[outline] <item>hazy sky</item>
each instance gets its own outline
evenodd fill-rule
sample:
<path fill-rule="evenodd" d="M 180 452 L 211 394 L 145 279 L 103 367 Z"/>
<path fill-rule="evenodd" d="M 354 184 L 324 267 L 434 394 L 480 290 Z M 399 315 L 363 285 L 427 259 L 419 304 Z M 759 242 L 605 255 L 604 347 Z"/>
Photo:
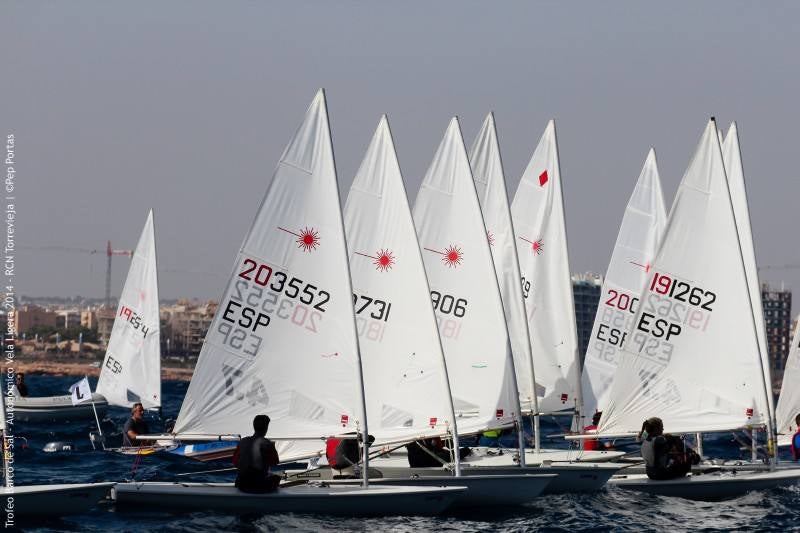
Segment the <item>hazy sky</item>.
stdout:
<path fill-rule="evenodd" d="M 134 247 L 149 208 L 155 208 L 161 297 L 219 298 L 237 250 L 281 155 L 318 87 L 326 87 L 343 201 L 381 113 L 388 113 L 411 201 L 451 116 L 458 114 L 469 146 L 487 111 L 495 110 L 510 195 L 515 191 L 520 176 L 549 118 L 557 119 L 572 271 L 605 271 L 628 197 L 650 146 L 655 145 L 667 202 L 671 199 L 709 116 L 715 114 L 721 127 L 738 120 L 758 259 L 761 265 L 800 264 L 798 237 L 797 125 L 800 112 L 800 3 L 714 2 L 391 2 L 320 1 L 255 2 L 233 1 L 69 2 L 5 0 L 0 8 L 0 128 L 17 136 L 18 246 L 32 247 L 18 253 L 18 292 L 28 295 L 104 295 L 104 256 L 36 249 L 49 246 L 102 249 L 109 238 L 117 249 Z M 800 269 L 762 270 L 762 278 L 800 290 Z M 115 257 L 113 292 L 120 293 L 128 261 Z"/>

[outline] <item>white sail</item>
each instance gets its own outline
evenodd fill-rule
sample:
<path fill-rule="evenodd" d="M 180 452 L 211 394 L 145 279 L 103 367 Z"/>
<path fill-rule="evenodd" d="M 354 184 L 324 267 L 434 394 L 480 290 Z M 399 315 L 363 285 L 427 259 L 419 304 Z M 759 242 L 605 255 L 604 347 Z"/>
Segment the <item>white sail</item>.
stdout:
<path fill-rule="evenodd" d="M 578 342 L 568 252 L 555 124 L 550 120 L 530 161 L 523 174 L 511 206 L 512 220 L 517 241 L 521 276 L 537 381 L 544 387 L 543 397 L 539 398 L 539 411 L 546 413 L 575 409 L 580 403 Z"/>
<path fill-rule="evenodd" d="M 630 330 L 641 292 L 649 277 L 652 262 L 665 227 L 667 217 L 657 165 L 655 151 L 651 148 L 627 205 L 603 284 L 600 300 L 584 362 L 582 380 L 584 411 L 588 416 L 603 408 L 615 373 L 625 333 Z"/>
<path fill-rule="evenodd" d="M 678 433 L 727 430 L 765 422 L 768 412 L 761 377 L 761 363 L 741 248 L 716 128 L 713 119 L 708 124 L 693 158 L 682 180 L 636 313 L 598 430 L 602 433 L 614 434 L 640 431 L 643 420 L 653 416 L 662 417 L 666 431 Z"/>
<path fill-rule="evenodd" d="M 742 252 L 758 340 L 758 348 L 764 374 L 769 391 L 767 397 L 770 416 L 774 418 L 775 408 L 771 385 L 771 377 L 765 324 L 760 285 L 749 211 L 737 126 L 734 121 L 730 126 L 728 132 L 721 145 L 724 163 L 728 181 Z"/>
<path fill-rule="evenodd" d="M 800 412 L 800 318 L 796 325 L 790 351 L 785 365 L 781 389 L 776 409 L 778 444 L 782 446 L 790 445 L 792 436 L 798 429 L 795 419 Z"/>
<path fill-rule="evenodd" d="M 134 253 L 119 303 L 97 386 L 97 392 L 105 397 L 109 404 L 128 408 L 139 401 L 145 409 L 161 407 L 160 321 L 155 239 L 153 213 L 151 209 Z"/>
<path fill-rule="evenodd" d="M 358 334 L 361 351 L 370 433 L 376 437 L 376 444 L 446 434 L 454 422 L 446 369 L 422 258 L 388 122 L 384 115 L 381 120 L 351 187 L 344 212 Z"/>
<path fill-rule="evenodd" d="M 513 355 L 520 401 L 523 411 L 536 411 L 535 378 L 532 354 L 525 309 L 517 251 L 495 123 L 493 113 L 488 114 L 470 152 L 470 161 L 476 190 L 480 202 L 502 298 Z"/>
<path fill-rule="evenodd" d="M 227 434 L 250 434 L 254 415 L 267 414 L 271 419 L 269 434 L 274 437 L 321 437 L 363 429 L 362 398 L 357 340 L 353 320 L 352 294 L 337 182 L 324 93 L 321 89 L 308 109 L 304 121 L 282 155 L 270 185 L 237 257 L 223 297 L 207 334 L 175 427 L 175 433 Z M 282 461 L 323 452 L 322 440 L 279 441 L 278 448 Z"/>
<path fill-rule="evenodd" d="M 450 124 L 421 185 L 414 208 L 414 218 L 428 278 L 449 374 L 459 434 L 479 432 L 489 427 L 511 426 L 517 414 L 518 404 L 513 365 L 503 310 L 485 227 L 458 121 L 455 117 Z"/>

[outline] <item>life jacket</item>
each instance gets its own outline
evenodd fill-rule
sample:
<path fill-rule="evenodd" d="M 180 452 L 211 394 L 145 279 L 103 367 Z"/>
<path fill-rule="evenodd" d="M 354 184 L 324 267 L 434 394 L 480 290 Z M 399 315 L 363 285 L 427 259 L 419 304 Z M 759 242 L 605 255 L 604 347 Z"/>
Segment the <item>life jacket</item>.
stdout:
<path fill-rule="evenodd" d="M 598 450 L 600 449 L 600 444 L 599 440 L 595 438 L 596 439 L 583 439 L 583 450 L 589 451 Z M 585 432 L 597 430 L 597 425 L 591 424 L 593 425 L 588 425 L 583 428 Z"/>
<path fill-rule="evenodd" d="M 360 447 L 357 438 L 329 438 L 326 444 L 326 457 L 331 468 L 340 470 L 357 464 L 360 460 Z"/>
<path fill-rule="evenodd" d="M 340 468 L 336 462 L 336 450 L 342 439 L 332 437 L 327 439 L 326 444 L 326 457 L 329 464 L 331 468 Z"/>

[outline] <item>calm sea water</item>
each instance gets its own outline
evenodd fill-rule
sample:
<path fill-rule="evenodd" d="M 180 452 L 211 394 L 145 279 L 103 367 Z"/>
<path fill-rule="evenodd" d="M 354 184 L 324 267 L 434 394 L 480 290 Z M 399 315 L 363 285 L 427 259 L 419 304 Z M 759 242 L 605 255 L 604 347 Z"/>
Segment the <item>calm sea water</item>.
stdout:
<path fill-rule="evenodd" d="M 612 488 L 595 494 L 544 496 L 529 506 L 510 511 L 487 510 L 435 518 L 395 517 L 368 519 L 348 519 L 299 515 L 287 515 L 256 518 L 205 512 L 191 513 L 170 513 L 143 508 L 136 512 L 122 512 L 104 504 L 91 513 L 58 519 L 20 523 L 27 531 L 236 531 L 429 531 L 450 532 L 485 531 L 569 531 L 595 529 L 624 531 L 705 529 L 710 530 L 795 530 L 800 520 L 800 486 L 753 493 L 726 502 L 706 503 L 650 496 Z M 16 435 L 26 437 L 28 446 L 21 448 L 18 440 L 15 466 L 17 484 L 111 481 L 127 479 L 154 480 L 230 481 L 233 474 L 197 474 L 185 477 L 180 474 L 230 466 L 226 463 L 201 463 L 179 458 L 144 457 L 135 469 L 133 458 L 92 450 L 87 436 L 94 423 L 66 425 L 16 427 Z M 76 379 L 30 375 L 29 380 L 30 395 L 63 394 Z M 731 435 L 719 435 L 705 442 L 706 455 L 733 458 L 748 455 Z M 183 382 L 166 382 L 163 388 L 164 418 L 176 416 L 188 384 Z M 102 424 L 110 445 L 118 445 L 127 410 L 112 409 Z M 41 451 L 46 442 L 64 440 L 74 443 L 76 450 L 69 453 L 48 454 Z M 543 434 L 560 432 L 568 420 L 548 420 L 543 423 Z M 563 440 L 542 441 L 549 447 L 566 447 Z M 162 429 L 155 420 L 150 429 Z"/>

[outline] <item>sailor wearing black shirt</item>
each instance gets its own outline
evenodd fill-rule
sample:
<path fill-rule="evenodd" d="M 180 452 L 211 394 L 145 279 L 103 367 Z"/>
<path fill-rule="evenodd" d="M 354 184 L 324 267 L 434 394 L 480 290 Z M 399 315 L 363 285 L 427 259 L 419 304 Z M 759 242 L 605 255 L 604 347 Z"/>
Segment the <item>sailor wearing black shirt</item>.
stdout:
<path fill-rule="evenodd" d="M 273 491 L 277 489 L 280 481 L 280 476 L 271 474 L 270 468 L 279 463 L 279 457 L 273 442 L 266 438 L 268 428 L 270 420 L 267 415 L 256 415 L 253 421 L 254 435 L 242 438 L 234 453 L 233 461 L 236 466 L 238 472 L 235 485 L 240 491 L 250 493 L 264 493 Z"/>
<path fill-rule="evenodd" d="M 125 423 L 123 431 L 123 446 L 126 447 L 140 446 L 146 443 L 145 442 L 136 440 L 137 435 L 149 433 L 149 427 L 147 423 L 144 419 L 144 409 L 142 403 L 135 403 L 133 407 L 131 416 Z"/>

